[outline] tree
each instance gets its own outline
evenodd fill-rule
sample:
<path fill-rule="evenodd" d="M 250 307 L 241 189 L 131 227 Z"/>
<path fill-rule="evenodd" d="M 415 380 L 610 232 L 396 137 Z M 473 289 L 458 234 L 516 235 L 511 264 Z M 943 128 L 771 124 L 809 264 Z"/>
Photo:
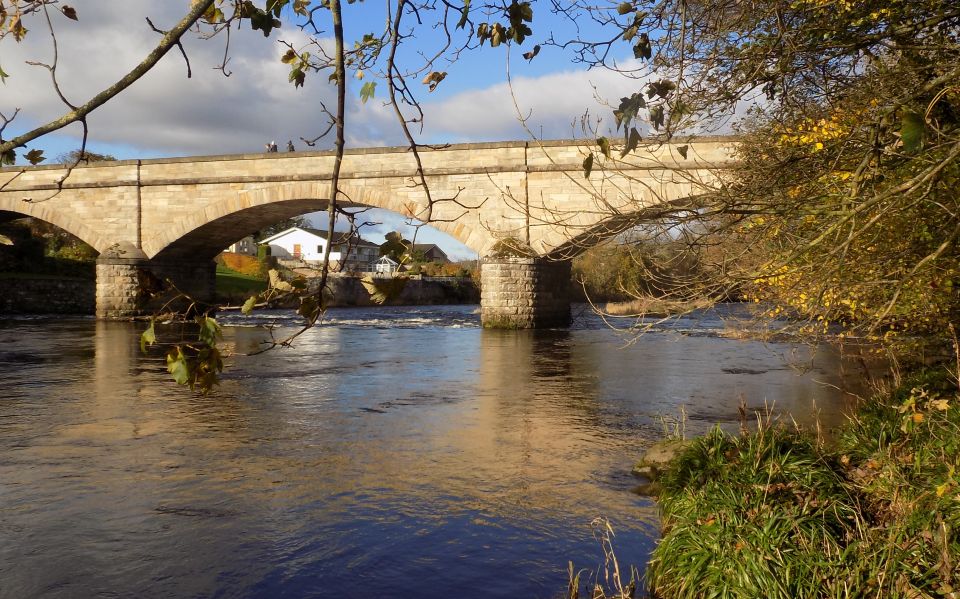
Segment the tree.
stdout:
<path fill-rule="evenodd" d="M 254 233 L 253 236 L 256 241 L 260 241 L 293 227 L 305 227 L 311 225 L 305 216 L 296 216 L 279 222 Z"/>
<path fill-rule="evenodd" d="M 410 242 L 402 237 L 402 233 L 396 231 L 385 234 L 385 241 L 380 247 L 380 256 L 387 256 L 397 263 L 400 264 L 407 260 L 407 256 L 410 249 L 412 247 Z"/>
<path fill-rule="evenodd" d="M 638 59 L 651 61 L 649 67 L 624 74 L 638 78 L 639 93 L 623 98 L 613 114 L 628 151 L 639 139 L 632 125 L 645 116 L 655 140 L 688 139 L 694 130 L 713 131 L 742 112 L 748 115 L 738 122 L 740 168 L 722 174 L 721 183 L 698 205 L 662 215 L 656 222 L 662 231 L 691 233 L 691 252 L 718 248 L 716 275 L 695 284 L 704 293 L 746 286 L 757 301 L 773 301 L 770 315 L 789 314 L 805 319 L 804 332 L 823 333 L 833 322 L 887 341 L 902 331 L 942 336 L 959 317 L 957 239 L 960 234 L 960 205 L 955 191 L 960 169 L 960 92 L 955 83 L 960 75 L 960 6 L 941 0 L 840 2 L 817 0 L 734 3 L 723 0 L 622 2 L 611 10 L 576 1 L 564 10 L 572 21 L 592 20 L 603 32 L 602 38 L 579 37 L 562 44 L 575 49 L 579 61 L 596 68 L 619 68 L 617 48 L 629 44 Z M 610 153 L 611 141 L 598 134 L 596 150 L 585 162 L 585 170 Z"/>
<path fill-rule="evenodd" d="M 92 163 L 109 161 L 113 161 L 117 160 L 114 156 L 86 151 L 82 149 L 76 149 L 56 156 L 56 162 L 63 164 L 73 164 Z"/>

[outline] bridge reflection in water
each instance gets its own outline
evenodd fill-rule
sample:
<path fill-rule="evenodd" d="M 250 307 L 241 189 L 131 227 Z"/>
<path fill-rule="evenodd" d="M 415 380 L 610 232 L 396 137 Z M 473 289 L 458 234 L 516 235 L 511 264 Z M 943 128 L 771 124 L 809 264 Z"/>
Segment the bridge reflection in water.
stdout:
<path fill-rule="evenodd" d="M 812 383 L 814 376 L 837 382 L 834 359 L 825 353 L 814 361 L 814 375 L 795 376 L 764 346 L 709 337 L 653 335 L 622 351 L 608 330 L 502 332 L 481 330 L 467 308 L 336 311 L 332 325 L 304 334 L 293 349 L 231 359 L 221 390 L 206 398 L 170 385 L 159 351 L 143 357 L 136 344 L 140 326 L 113 322 L 0 321 L 0 462 L 0 594 L 19 597 L 134 596 L 392 596 L 447 597 L 456 594 L 550 596 L 564 588 L 567 559 L 588 567 L 599 558 L 587 524 L 598 513 L 613 517 L 622 562 L 642 564 L 656 537 L 655 509 L 649 501 L 631 494 L 630 464 L 643 446 L 660 433 L 658 414 L 676 414 L 680 403 L 688 404 L 692 433 L 734 415 L 741 389 L 756 406 L 765 399 L 757 389 L 777 389 L 779 407 L 803 415 L 814 397 L 822 407 L 842 405 L 835 391 Z M 246 351 L 264 338 L 263 328 L 228 326 L 225 347 Z M 757 374 L 725 374 L 739 367 Z"/>

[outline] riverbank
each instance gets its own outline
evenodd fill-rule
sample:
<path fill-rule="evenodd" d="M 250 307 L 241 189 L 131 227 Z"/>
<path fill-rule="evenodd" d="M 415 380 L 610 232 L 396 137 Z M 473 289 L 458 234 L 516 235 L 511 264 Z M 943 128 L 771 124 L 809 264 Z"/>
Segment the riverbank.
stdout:
<path fill-rule="evenodd" d="M 607 302 L 602 309 L 604 313 L 615 316 L 659 317 L 663 318 L 687 313 L 708 308 L 714 303 L 710 300 L 700 299 L 686 301 L 672 300 L 661 298 L 645 297 L 628 301 L 614 302 Z"/>
<path fill-rule="evenodd" d="M 731 436 L 718 428 L 684 448 L 657 479 L 663 535 L 648 565 L 647 580 L 652 596 L 664 599 L 701 596 L 707 588 L 716 597 L 960 597 L 960 472 L 960 401 L 956 376 L 943 368 L 920 372 L 903 380 L 897 387 L 866 400 L 829 446 L 797 429 L 763 420 L 755 432 Z"/>

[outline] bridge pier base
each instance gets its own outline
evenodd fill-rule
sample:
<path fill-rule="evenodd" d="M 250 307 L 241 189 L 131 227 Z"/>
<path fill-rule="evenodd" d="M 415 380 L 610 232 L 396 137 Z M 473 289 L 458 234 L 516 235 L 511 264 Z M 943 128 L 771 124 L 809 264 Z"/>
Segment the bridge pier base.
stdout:
<path fill-rule="evenodd" d="M 101 254 L 96 263 L 96 318 L 109 320 L 124 319 L 143 314 L 150 294 L 143 283 L 146 276 L 148 259 L 142 251 L 128 244 L 116 244 Z"/>
<path fill-rule="evenodd" d="M 96 318 L 106 320 L 121 320 L 144 315 L 162 306 L 154 296 L 160 293 L 160 297 L 170 297 L 164 291 L 166 279 L 171 280 L 178 290 L 201 302 L 210 302 L 214 299 L 216 264 L 212 261 L 152 261 L 140 250 L 128 244 L 117 244 L 101 254 L 96 263 Z"/>
<path fill-rule="evenodd" d="M 570 287 L 571 261 L 553 261 L 542 258 L 508 257 L 504 258 L 485 258 L 481 263 L 481 320 L 484 328 L 498 328 L 519 329 L 564 327 L 570 324 Z"/>

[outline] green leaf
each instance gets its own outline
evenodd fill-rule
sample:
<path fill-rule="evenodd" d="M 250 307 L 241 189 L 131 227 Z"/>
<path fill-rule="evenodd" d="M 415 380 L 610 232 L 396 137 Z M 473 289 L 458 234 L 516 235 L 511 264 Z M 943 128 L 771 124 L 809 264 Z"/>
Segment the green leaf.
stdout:
<path fill-rule="evenodd" d="M 78 20 L 77 14 L 76 10 L 72 7 L 68 5 L 63 5 L 60 10 L 67 18 L 76 21 Z"/>
<path fill-rule="evenodd" d="M 688 145 L 684 145 L 682 146 L 678 146 L 677 149 L 678 153 L 682 156 L 683 159 L 687 159 L 688 153 Z"/>
<path fill-rule="evenodd" d="M 910 111 L 905 113 L 902 118 L 901 129 L 901 138 L 904 150 L 909 153 L 916 152 L 921 148 L 925 129 L 925 122 L 922 115 L 918 113 Z"/>
<path fill-rule="evenodd" d="M 43 155 L 43 150 L 38 149 L 34 149 L 26 153 L 24 157 L 25 157 L 33 166 L 46 159 Z"/>
<path fill-rule="evenodd" d="M 464 5 L 461 11 L 461 17 L 456 26 L 456 29 L 462 29 L 466 24 L 468 19 L 470 8 L 470 4 L 471 0 L 464 0 Z"/>
<path fill-rule="evenodd" d="M 302 297 L 301 302 L 296 312 L 309 321 L 313 321 L 319 314 L 321 309 L 319 302 L 315 294 L 310 296 Z"/>
<path fill-rule="evenodd" d="M 368 81 L 361 87 L 360 94 L 361 101 L 365 103 L 371 98 L 375 96 L 376 82 L 372 81 Z"/>
<path fill-rule="evenodd" d="M 155 322 L 151 319 L 149 327 L 141 334 L 140 343 L 140 348 L 142 353 L 146 353 L 146 349 L 148 345 L 153 345 L 156 341 L 156 335 L 154 326 Z"/>
<path fill-rule="evenodd" d="M 639 35 L 638 40 L 633 49 L 635 58 L 649 60 L 652 56 L 652 47 L 647 33 L 643 33 Z"/>
<path fill-rule="evenodd" d="M 16 152 L 13 148 L 0 154 L 0 166 L 9 165 L 14 165 L 16 162 Z"/>
<path fill-rule="evenodd" d="M 635 127 L 631 127 L 627 140 L 627 142 L 620 156 L 622 158 L 626 156 L 630 152 L 637 148 L 642 138 L 638 131 Z"/>
<path fill-rule="evenodd" d="M 617 10 L 619 15 L 625 15 L 633 10 L 633 5 L 629 2 L 623 2 L 619 4 Z"/>
<path fill-rule="evenodd" d="M 250 314 L 253 310 L 255 308 L 258 296 L 254 295 L 247 299 L 244 303 L 241 308 L 241 312 L 244 314 Z"/>
<path fill-rule="evenodd" d="M 534 46 L 532 50 L 525 53 L 521 56 L 529 61 L 530 61 L 539 54 L 541 47 L 539 44 Z"/>
<path fill-rule="evenodd" d="M 498 47 L 504 40 L 506 33 L 502 25 L 497 23 L 492 26 L 491 30 L 490 39 L 491 47 Z"/>
<path fill-rule="evenodd" d="M 290 64 L 294 62 L 298 57 L 297 53 L 292 49 L 288 49 L 285 53 L 281 58 L 281 62 L 285 64 Z"/>
<path fill-rule="evenodd" d="M 306 73 L 299 66 L 293 68 L 290 73 L 289 77 L 289 81 L 295 84 L 295 88 L 303 86 L 305 79 Z"/>
<path fill-rule="evenodd" d="M 190 376 L 190 368 L 182 349 L 178 346 L 170 349 L 166 356 L 167 369 L 177 384 L 184 385 L 188 383 Z"/>
<path fill-rule="evenodd" d="M 646 103 L 642 94 L 638 92 L 633 94 L 629 97 L 623 97 L 618 108 L 613 113 L 616 120 L 617 130 L 623 127 L 625 131 L 630 125 L 633 119 L 637 118 L 638 113 L 640 109 L 645 107 Z"/>
<path fill-rule="evenodd" d="M 221 336 L 221 328 L 213 317 L 206 316 L 201 316 L 197 318 L 197 322 L 200 326 L 198 337 L 201 342 L 211 347 L 215 346 L 218 340 Z"/>
<path fill-rule="evenodd" d="M 9 77 L 9 76 L 0 66 L 0 82 L 1 82 L 5 83 L 5 79 Z"/>
<path fill-rule="evenodd" d="M 601 137 L 597 139 L 597 143 L 601 151 L 605 157 L 609 159 L 611 157 L 610 144 L 609 140 L 605 137 Z"/>
<path fill-rule="evenodd" d="M 653 98 L 655 95 L 665 99 L 670 93 L 676 89 L 676 85 L 671 80 L 663 79 L 656 82 L 652 82 L 649 84 L 647 92 L 648 98 Z"/>
<path fill-rule="evenodd" d="M 664 125 L 665 115 L 663 106 L 655 106 L 650 108 L 649 112 L 650 116 L 650 120 L 653 125 L 655 129 L 659 130 L 660 126 Z"/>
<path fill-rule="evenodd" d="M 403 290 L 407 282 L 408 277 L 376 278 L 370 276 L 366 276 L 361 279 L 361 283 L 370 295 L 372 301 L 378 304 L 383 304 L 398 297 Z"/>
<path fill-rule="evenodd" d="M 585 178 L 589 178 L 592 172 L 594 161 L 594 156 L 592 152 L 584 159 L 582 165 L 583 169 Z"/>

